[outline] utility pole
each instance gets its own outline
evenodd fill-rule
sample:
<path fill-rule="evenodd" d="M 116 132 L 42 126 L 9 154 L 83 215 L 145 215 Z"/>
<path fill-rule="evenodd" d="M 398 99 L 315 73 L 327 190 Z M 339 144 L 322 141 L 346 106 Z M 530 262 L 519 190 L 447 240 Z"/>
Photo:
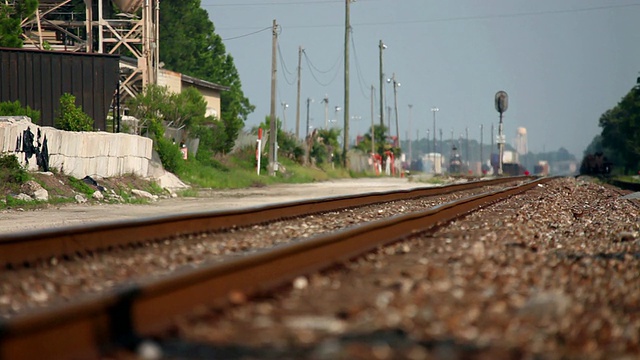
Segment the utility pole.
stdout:
<path fill-rule="evenodd" d="M 296 128 L 295 133 L 296 139 L 299 139 L 300 116 L 300 106 L 301 84 L 301 60 L 303 48 L 299 46 L 298 56 L 297 89 L 296 112 Z"/>
<path fill-rule="evenodd" d="M 395 74 L 395 73 L 392 74 L 392 78 L 394 93 L 394 105 L 395 119 L 396 133 L 397 137 L 398 147 L 401 148 L 399 128 L 398 110 L 397 101 L 397 88 L 400 84 L 396 81 Z"/>
<path fill-rule="evenodd" d="M 304 158 L 305 165 L 309 165 L 310 144 L 311 142 L 309 138 L 309 125 L 310 127 L 309 120 L 309 110 L 310 104 L 313 100 L 311 98 L 307 98 L 307 104 L 306 109 L 307 107 L 306 122 L 306 133 L 304 142 L 305 146 L 305 160 Z"/>
<path fill-rule="evenodd" d="M 283 117 L 282 128 L 286 133 L 286 110 L 289 106 L 286 102 L 282 101 L 281 104 L 283 108 Z"/>
<path fill-rule="evenodd" d="M 468 168 L 470 164 L 469 153 L 469 142 L 468 127 L 465 128 L 466 138 L 465 155 L 467 164 L 467 168 Z"/>
<path fill-rule="evenodd" d="M 480 166 L 481 164 L 480 171 L 482 175 L 483 159 L 483 124 L 481 124 L 480 127 Z"/>
<path fill-rule="evenodd" d="M 374 97 L 375 89 L 373 85 L 371 85 L 371 137 L 371 151 L 372 155 L 375 154 L 375 145 L 374 116 Z"/>
<path fill-rule="evenodd" d="M 271 90 L 270 113 L 270 130 L 269 137 L 270 141 L 269 154 L 269 172 L 270 176 L 275 176 L 277 169 L 278 171 L 277 160 L 277 130 L 276 121 L 277 123 L 276 114 L 276 78 L 277 67 L 276 60 L 277 38 L 277 29 L 278 25 L 274 18 L 272 29 L 272 56 L 271 79 Z"/>
<path fill-rule="evenodd" d="M 409 144 L 409 162 L 411 165 L 412 157 L 412 144 L 410 135 L 412 130 L 412 109 L 413 105 L 412 104 L 408 104 L 409 110 L 409 128 L 407 137 Z"/>
<path fill-rule="evenodd" d="M 383 61 L 383 50 L 387 48 L 381 39 L 379 42 L 379 82 L 380 90 L 379 88 L 380 94 L 380 123 L 381 127 L 384 127 L 384 84 Z"/>
<path fill-rule="evenodd" d="M 344 71 L 344 131 L 343 154 L 343 165 L 347 170 L 349 164 L 347 154 L 349 147 L 349 89 L 350 85 L 349 78 L 349 38 L 351 29 L 350 20 L 350 3 L 355 0 L 345 0 L 345 37 L 344 50 L 345 54 L 344 61 L 345 66 Z"/>
<path fill-rule="evenodd" d="M 325 96 L 322 101 L 325 105 L 325 130 L 328 129 L 328 104 L 329 102 L 328 95 L 325 95 Z"/>

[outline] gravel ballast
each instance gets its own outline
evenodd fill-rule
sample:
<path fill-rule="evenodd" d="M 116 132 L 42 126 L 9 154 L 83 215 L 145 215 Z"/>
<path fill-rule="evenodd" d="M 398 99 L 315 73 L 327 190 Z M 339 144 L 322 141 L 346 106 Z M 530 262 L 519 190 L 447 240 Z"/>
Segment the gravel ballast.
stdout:
<path fill-rule="evenodd" d="M 192 317 L 180 318 L 163 344 L 168 356 L 190 351 L 244 358 L 389 359 L 531 358 L 556 359 L 634 359 L 640 355 L 640 253 L 638 207 L 608 187 L 565 177 L 484 209 L 438 230 L 379 250 L 336 270 L 297 279 L 288 291 L 241 305 L 223 313 L 201 310 Z"/>

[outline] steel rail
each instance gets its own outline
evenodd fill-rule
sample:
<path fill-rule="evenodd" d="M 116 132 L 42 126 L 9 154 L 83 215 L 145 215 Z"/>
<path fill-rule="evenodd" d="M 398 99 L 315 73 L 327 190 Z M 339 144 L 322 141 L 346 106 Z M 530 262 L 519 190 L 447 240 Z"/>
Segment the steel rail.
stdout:
<path fill-rule="evenodd" d="M 16 266 L 57 257 L 70 256 L 151 241 L 168 239 L 182 235 L 210 232 L 253 225 L 318 213 L 393 201 L 446 194 L 484 186 L 496 185 L 508 182 L 529 179 L 526 177 L 508 177 L 489 180 L 434 187 L 421 187 L 407 190 L 369 193 L 356 195 L 321 198 L 225 211 L 215 211 L 170 215 L 123 221 L 98 223 L 20 233 L 0 234 L 0 266 Z"/>
<path fill-rule="evenodd" d="M 157 334 L 170 325 L 173 316 L 189 313 L 198 306 L 218 307 L 227 306 L 231 292 L 239 292 L 251 296 L 288 284 L 296 277 L 327 268 L 354 258 L 380 246 L 392 243 L 443 225 L 478 209 L 519 194 L 551 179 L 542 178 L 516 186 L 450 202 L 422 211 L 400 215 L 348 228 L 338 232 L 318 236 L 307 241 L 294 243 L 225 263 L 205 265 L 200 268 L 181 271 L 159 280 L 142 282 L 122 288 L 100 297 L 95 296 L 70 304 L 39 310 L 0 322 L 0 359 L 41 359 L 44 353 L 51 358 L 98 358 L 105 349 L 120 346 L 135 348 L 142 337 Z"/>

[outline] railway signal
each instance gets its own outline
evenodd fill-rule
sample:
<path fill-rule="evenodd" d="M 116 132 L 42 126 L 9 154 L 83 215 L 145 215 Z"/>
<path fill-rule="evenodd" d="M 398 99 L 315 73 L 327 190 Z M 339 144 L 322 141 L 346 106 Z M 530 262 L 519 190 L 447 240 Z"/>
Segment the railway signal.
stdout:
<path fill-rule="evenodd" d="M 503 155 L 504 151 L 505 137 L 503 133 L 503 113 L 507 110 L 508 106 L 508 94 L 504 91 L 498 91 L 495 95 L 495 109 L 500 113 L 499 126 L 497 140 L 498 147 L 499 151 L 499 158 L 498 165 L 499 163 L 498 171 L 498 175 L 503 175 Z"/>

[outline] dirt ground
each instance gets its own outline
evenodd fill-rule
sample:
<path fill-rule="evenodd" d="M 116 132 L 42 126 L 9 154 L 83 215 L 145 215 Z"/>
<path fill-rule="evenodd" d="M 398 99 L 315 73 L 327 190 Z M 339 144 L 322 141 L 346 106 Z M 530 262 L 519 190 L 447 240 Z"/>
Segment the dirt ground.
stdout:
<path fill-rule="evenodd" d="M 35 231 L 42 229 L 126 220 L 186 213 L 217 211 L 228 209 L 258 206 L 274 203 L 294 201 L 310 198 L 318 198 L 360 193 L 387 191 L 428 186 L 427 184 L 409 181 L 405 178 L 368 178 L 366 179 L 348 179 L 306 184 L 281 184 L 258 188 L 201 191 L 197 198 L 187 198 L 183 197 L 162 199 L 148 204 L 113 204 L 97 203 L 50 205 L 45 208 L 32 210 L 17 209 L 0 210 L 0 240 L 3 234 Z M 120 179 L 119 182 L 126 183 L 126 179 Z M 99 185 L 108 186 L 104 182 Z"/>

